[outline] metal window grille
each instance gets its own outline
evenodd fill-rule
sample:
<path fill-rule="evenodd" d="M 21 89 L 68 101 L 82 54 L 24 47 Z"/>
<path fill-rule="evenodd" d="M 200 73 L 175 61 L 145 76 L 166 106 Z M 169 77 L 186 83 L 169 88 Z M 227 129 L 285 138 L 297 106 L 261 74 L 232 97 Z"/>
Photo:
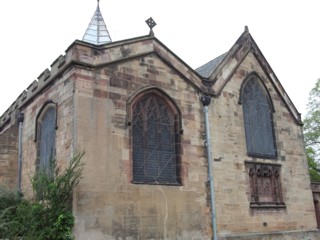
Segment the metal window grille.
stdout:
<path fill-rule="evenodd" d="M 265 93 L 257 79 L 252 78 L 247 81 L 242 93 L 244 122 L 247 150 L 249 156 L 263 157 L 268 158 L 276 158 L 276 153 L 275 140 L 274 136 L 272 114 L 272 110 L 269 104 L 268 99 Z"/>
<path fill-rule="evenodd" d="M 43 169 L 49 169 L 51 160 L 54 160 L 55 156 L 55 126 L 56 112 L 55 108 L 51 107 L 50 107 L 39 121 L 38 124 L 38 163 L 40 168 Z"/>
<path fill-rule="evenodd" d="M 133 156 L 133 182 L 136 183 L 163 184 L 178 184 L 177 173 L 177 164 L 176 145 L 177 139 L 175 122 L 176 122 L 174 113 L 163 99 L 154 94 L 148 94 L 136 102 L 133 107 L 132 124 Z"/>

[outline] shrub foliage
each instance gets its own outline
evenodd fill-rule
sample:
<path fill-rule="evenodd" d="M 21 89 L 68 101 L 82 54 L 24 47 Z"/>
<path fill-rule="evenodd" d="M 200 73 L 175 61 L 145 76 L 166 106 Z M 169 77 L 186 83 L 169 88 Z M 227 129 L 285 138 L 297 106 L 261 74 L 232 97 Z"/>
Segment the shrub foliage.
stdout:
<path fill-rule="evenodd" d="M 78 184 L 81 178 L 84 164 L 81 160 L 84 154 L 82 153 L 74 156 L 67 167 L 62 173 L 53 160 L 49 172 L 48 169 L 38 170 L 31 179 L 34 195 L 34 199 L 27 199 L 17 192 L 10 191 L 3 188 L 0 191 L 0 239 L 47 240 L 66 240 L 73 239 L 72 230 L 74 223 L 74 219 L 71 207 L 72 191 Z"/>
<path fill-rule="evenodd" d="M 310 92 L 307 107 L 308 111 L 304 120 L 304 139 L 306 148 L 306 152 L 308 160 L 310 176 L 311 176 L 311 181 L 316 182 L 320 182 L 320 79 L 318 79 L 314 87 Z"/>

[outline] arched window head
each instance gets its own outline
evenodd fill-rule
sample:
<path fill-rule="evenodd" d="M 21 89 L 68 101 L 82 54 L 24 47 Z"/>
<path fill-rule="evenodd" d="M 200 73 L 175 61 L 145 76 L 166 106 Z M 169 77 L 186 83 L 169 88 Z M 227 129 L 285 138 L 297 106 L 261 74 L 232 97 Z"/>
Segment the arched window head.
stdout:
<path fill-rule="evenodd" d="M 56 128 L 56 104 L 49 102 L 43 106 L 39 113 L 37 117 L 36 124 L 36 131 L 37 153 L 37 168 L 46 169 L 50 172 L 52 164 L 55 159 L 55 144 L 56 132 L 55 134 Z"/>
<path fill-rule="evenodd" d="M 245 81 L 242 87 L 240 103 L 242 103 L 246 141 L 247 148 L 247 152 L 249 156 L 265 158 L 270 158 L 275 159 L 277 156 L 276 146 L 275 141 L 272 114 L 273 116 L 273 106 L 270 98 L 266 89 L 259 78 L 255 75 L 250 75 Z"/>
<path fill-rule="evenodd" d="M 171 184 L 175 185 L 180 183 L 179 144 L 179 129 L 180 115 L 178 110 L 169 97 L 157 90 L 150 90 L 137 96 L 134 100 L 131 106 L 132 122 L 131 120 L 132 130 L 132 149 L 133 171 L 133 183 L 160 184 Z"/>

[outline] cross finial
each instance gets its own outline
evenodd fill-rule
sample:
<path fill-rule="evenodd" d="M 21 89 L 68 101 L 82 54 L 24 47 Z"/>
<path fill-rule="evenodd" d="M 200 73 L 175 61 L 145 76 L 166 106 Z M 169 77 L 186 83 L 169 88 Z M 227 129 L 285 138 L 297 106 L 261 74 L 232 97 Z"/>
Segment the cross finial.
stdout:
<path fill-rule="evenodd" d="M 152 36 L 154 36 L 153 30 L 152 30 L 154 26 L 156 26 L 157 25 L 155 21 L 151 18 L 153 17 L 151 17 L 145 21 L 149 27 L 150 29 L 149 35 Z"/>

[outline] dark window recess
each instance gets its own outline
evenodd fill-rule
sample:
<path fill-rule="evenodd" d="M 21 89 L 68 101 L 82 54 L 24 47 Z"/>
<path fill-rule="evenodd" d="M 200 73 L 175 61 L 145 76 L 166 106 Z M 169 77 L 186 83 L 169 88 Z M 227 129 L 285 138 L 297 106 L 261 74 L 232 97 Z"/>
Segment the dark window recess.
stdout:
<path fill-rule="evenodd" d="M 163 184 L 179 184 L 178 177 L 177 154 L 177 147 L 178 137 L 176 129 L 176 117 L 174 113 L 163 99 L 154 94 L 148 94 L 135 103 L 133 107 L 132 123 L 133 157 L 133 182 L 136 183 Z"/>
<path fill-rule="evenodd" d="M 53 161 L 55 157 L 55 140 L 56 118 L 56 111 L 55 107 L 50 107 L 38 121 L 37 125 L 38 129 L 37 133 L 38 133 L 37 141 L 38 143 L 38 160 L 37 164 L 40 169 L 49 169 L 51 161 Z"/>
<path fill-rule="evenodd" d="M 320 229 L 320 205 L 318 200 L 316 199 L 314 199 L 314 203 L 316 218 L 317 224 L 317 228 Z"/>
<path fill-rule="evenodd" d="M 280 175 L 281 167 L 280 165 L 259 163 L 251 162 L 246 162 L 246 168 L 249 175 L 250 183 L 250 207 L 285 207 L 283 200 Z"/>
<path fill-rule="evenodd" d="M 243 89 L 242 96 L 243 111 L 245 132 L 247 148 L 248 155 L 256 157 L 272 158 L 273 159 L 277 157 L 273 125 L 272 113 L 272 109 L 268 101 L 268 97 L 265 92 L 258 79 L 253 77 L 247 81 Z"/>

